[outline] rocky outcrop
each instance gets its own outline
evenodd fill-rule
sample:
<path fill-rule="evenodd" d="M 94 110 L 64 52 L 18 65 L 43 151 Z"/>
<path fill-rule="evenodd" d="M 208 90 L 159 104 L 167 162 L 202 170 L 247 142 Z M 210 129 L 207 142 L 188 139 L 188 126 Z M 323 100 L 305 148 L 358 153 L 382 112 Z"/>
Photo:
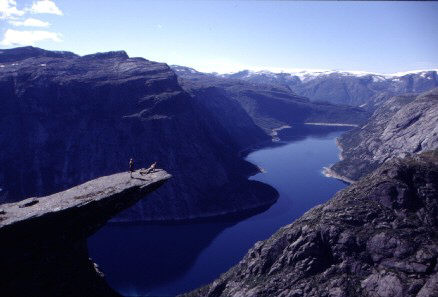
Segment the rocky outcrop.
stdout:
<path fill-rule="evenodd" d="M 224 127 L 218 119 L 222 115 L 210 112 L 181 88 L 174 72 L 165 64 L 153 62 L 142 58 L 131 58 L 123 51 L 80 56 L 65 52 L 53 52 L 31 47 L 4 50 L 0 52 L 0 197 L 4 201 L 15 201 L 32 196 L 39 196 L 63 190 L 96 177 L 126 170 L 130 158 L 134 159 L 137 166 L 148 166 L 157 160 L 160 167 L 172 172 L 174 178 L 160 189 L 160 195 L 154 194 L 117 218 L 117 220 L 183 220 L 242 212 L 268 206 L 277 200 L 276 191 L 270 186 L 247 179 L 248 175 L 257 172 L 257 168 L 240 157 L 239 153 L 243 146 L 265 140 L 267 136 L 259 132 L 254 133 L 245 125 Z"/>
<path fill-rule="evenodd" d="M 363 124 L 369 116 L 368 112 L 360 108 L 345 106 L 337 106 L 329 103 L 311 102 L 306 98 L 295 93 L 287 86 L 277 85 L 266 83 L 256 83 L 228 77 L 223 77 L 212 74 L 201 73 L 189 68 L 178 66 L 172 66 L 176 73 L 180 78 L 180 82 L 183 88 L 189 92 L 199 103 L 204 105 L 208 110 L 217 111 L 219 106 L 223 110 L 227 107 L 233 107 L 233 112 L 226 112 L 222 118 L 223 122 L 234 122 L 240 118 L 239 123 L 246 126 L 255 125 L 267 134 L 271 134 L 272 130 L 288 125 L 302 124 L 308 122 L 328 123 Z M 244 111 L 245 116 L 238 115 Z"/>
<path fill-rule="evenodd" d="M 394 157 L 402 157 L 438 148 L 438 88 L 418 95 L 411 94 L 396 96 L 389 99 L 376 110 L 366 125 L 344 134 L 337 140 L 342 152 L 341 161 L 332 166 L 331 170 L 340 177 L 345 177 L 353 181 L 369 173 L 386 161 Z"/>
<path fill-rule="evenodd" d="M 282 228 L 269 239 L 257 243 L 246 255 L 242 261 L 211 284 L 182 296 L 193 297 L 238 297 L 277 296 L 281 297 L 304 296 L 341 296 L 345 297 L 362 296 L 385 297 L 415 296 L 419 297 L 438 296 L 438 150 L 402 159 L 394 159 L 384 164 L 377 170 L 351 186 L 339 192 L 329 202 L 311 209 L 295 222 Z"/>
<path fill-rule="evenodd" d="M 148 194 L 156 190 L 172 176 L 162 170 L 157 170 L 144 176 L 138 171 L 134 172 L 132 176 L 127 172 L 101 177 L 64 191 L 45 197 L 29 198 L 19 202 L 0 205 L 0 238 L 1 246 L 0 261 L 2 265 L 2 276 L 0 280 L 1 296 L 117 296 L 118 294 L 107 285 L 97 267 L 88 257 L 87 244 L 86 240 L 111 218 L 121 211 L 130 207 Z"/>

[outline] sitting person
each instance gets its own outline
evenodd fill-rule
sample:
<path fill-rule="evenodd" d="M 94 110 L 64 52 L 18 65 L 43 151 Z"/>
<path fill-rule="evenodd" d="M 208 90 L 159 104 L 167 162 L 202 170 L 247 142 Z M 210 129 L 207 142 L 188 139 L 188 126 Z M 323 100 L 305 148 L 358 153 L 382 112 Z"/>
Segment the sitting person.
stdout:
<path fill-rule="evenodd" d="M 157 162 L 154 162 L 149 168 L 144 171 L 139 172 L 142 174 L 142 175 L 151 173 L 155 171 L 156 166 Z"/>
<path fill-rule="evenodd" d="M 150 172 L 154 172 L 156 167 L 157 162 L 154 162 L 148 169 L 148 174 Z"/>

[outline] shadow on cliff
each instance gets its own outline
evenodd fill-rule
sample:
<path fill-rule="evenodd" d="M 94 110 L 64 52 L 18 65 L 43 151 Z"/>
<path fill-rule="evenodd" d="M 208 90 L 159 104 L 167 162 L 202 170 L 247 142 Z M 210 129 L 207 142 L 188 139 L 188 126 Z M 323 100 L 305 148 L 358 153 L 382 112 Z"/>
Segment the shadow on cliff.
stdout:
<path fill-rule="evenodd" d="M 175 292 L 175 282 L 182 283 L 177 286 L 179 291 L 185 288 L 189 290 L 194 287 L 189 280 L 184 280 L 184 276 L 192 267 L 205 248 L 209 246 L 216 237 L 226 229 L 238 223 L 242 218 L 229 218 L 222 222 L 217 220 L 208 222 L 189 224 L 179 224 L 117 223 L 110 224 L 106 226 L 93 236 L 88 239 L 88 246 L 90 257 L 99 265 L 111 287 L 123 295 L 146 295 L 150 293 L 156 294 L 156 288 L 160 287 L 159 291 L 165 290 L 167 294 L 175 294 L 183 292 Z M 207 273 L 209 267 L 204 267 Z"/>

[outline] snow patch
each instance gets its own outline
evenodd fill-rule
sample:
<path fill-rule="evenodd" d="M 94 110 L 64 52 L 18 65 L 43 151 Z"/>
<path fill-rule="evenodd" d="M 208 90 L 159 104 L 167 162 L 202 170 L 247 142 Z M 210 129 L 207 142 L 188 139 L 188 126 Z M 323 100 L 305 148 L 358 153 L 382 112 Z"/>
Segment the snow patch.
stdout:
<path fill-rule="evenodd" d="M 388 73 L 381 73 L 365 71 L 350 70 L 346 71 L 342 70 L 318 69 L 292 68 L 264 67 L 249 67 L 249 68 L 231 72 L 208 72 L 209 74 L 224 78 L 236 74 L 246 71 L 245 78 L 250 78 L 256 76 L 265 76 L 273 78 L 277 78 L 281 76 L 287 79 L 288 77 L 292 78 L 297 77 L 302 81 L 309 81 L 315 78 L 332 75 L 349 76 L 360 77 L 371 76 L 372 82 L 381 82 L 390 79 L 396 81 L 400 77 L 411 74 L 419 74 L 425 78 L 432 79 L 427 73 L 433 71 L 438 72 L 438 69 L 416 70 L 402 72 Z M 192 73 L 198 73 L 197 69 L 176 65 L 172 65 L 172 68 L 176 71 L 180 72 L 189 71 Z"/>
<path fill-rule="evenodd" d="M 358 77 L 367 76 L 371 76 L 374 83 L 375 82 L 380 82 L 388 79 L 392 79 L 404 76 L 410 74 L 418 74 L 420 73 L 423 77 L 427 77 L 427 72 L 434 71 L 438 72 L 438 69 L 422 70 L 416 70 L 403 72 L 389 73 L 381 73 L 362 71 L 342 71 L 338 70 L 316 69 L 300 69 L 296 68 L 290 69 L 273 68 L 269 69 L 256 70 L 252 69 L 226 73 L 211 73 L 221 77 L 226 77 L 233 74 L 236 74 L 243 71 L 247 71 L 246 78 L 260 75 L 274 77 L 278 77 L 278 75 L 288 75 L 292 77 L 294 76 L 298 77 L 301 81 L 307 81 L 318 77 L 331 75 L 334 74 L 344 76 L 354 76 Z"/>
<path fill-rule="evenodd" d="M 384 78 L 386 77 L 375 75 L 373 75 L 372 78 L 373 82 L 379 82 L 387 80 Z"/>

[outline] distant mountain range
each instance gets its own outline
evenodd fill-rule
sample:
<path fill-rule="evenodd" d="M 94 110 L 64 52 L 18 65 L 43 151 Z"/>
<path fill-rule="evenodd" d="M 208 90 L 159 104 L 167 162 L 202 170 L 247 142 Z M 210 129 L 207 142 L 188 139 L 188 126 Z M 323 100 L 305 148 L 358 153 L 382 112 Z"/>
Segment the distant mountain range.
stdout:
<path fill-rule="evenodd" d="M 236 78 L 198 72 L 194 69 L 178 66 L 171 66 L 179 78 L 179 84 L 199 102 L 215 114 L 226 109 L 232 109 L 218 116 L 223 123 L 243 123 L 240 115 L 234 119 L 228 118 L 238 110 L 242 110 L 260 128 L 269 134 L 275 129 L 283 126 L 307 123 L 338 123 L 358 125 L 364 123 L 369 116 L 368 112 L 361 108 L 334 104 L 326 102 L 313 102 L 308 99 L 293 92 L 288 86 L 261 82 L 251 82 Z"/>
<path fill-rule="evenodd" d="M 373 109 L 375 105 L 388 98 L 393 95 L 412 92 L 423 92 L 438 86 L 438 78 L 437 73 L 438 69 L 421 70 L 388 74 L 381 74 L 368 72 L 354 71 L 312 70 L 301 70 L 277 73 L 269 71 L 257 71 L 245 70 L 233 73 L 224 74 L 214 73 L 207 74 L 223 78 L 236 79 L 259 84 L 267 84 L 287 87 L 298 95 L 306 97 L 313 101 L 318 101 L 366 107 Z M 178 75 L 185 77 L 193 77 L 201 73 L 192 68 L 175 65 L 171 66 Z"/>

